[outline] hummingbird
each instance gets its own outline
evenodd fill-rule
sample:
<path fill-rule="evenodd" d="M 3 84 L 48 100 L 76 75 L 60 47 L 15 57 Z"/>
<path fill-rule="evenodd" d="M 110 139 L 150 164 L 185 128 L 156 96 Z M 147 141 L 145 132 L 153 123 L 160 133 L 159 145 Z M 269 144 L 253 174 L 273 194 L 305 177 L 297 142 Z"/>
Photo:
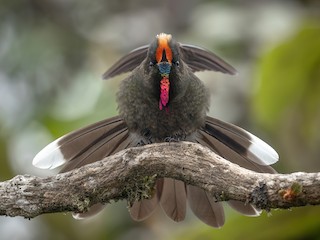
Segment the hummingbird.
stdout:
<path fill-rule="evenodd" d="M 209 105 L 209 92 L 203 83 L 194 73 L 200 71 L 215 71 L 232 75 L 237 73 L 236 69 L 212 52 L 201 47 L 185 44 L 178 42 L 169 34 L 162 33 L 157 35 L 150 44 L 137 48 L 121 58 L 102 75 L 105 80 L 123 73 L 131 72 L 129 76 L 121 81 L 117 97 L 119 115 L 90 125 L 63 136 L 48 145 L 37 154 L 33 160 L 33 165 L 40 168 L 51 169 L 62 166 L 61 172 L 65 172 L 100 160 L 126 148 L 141 146 L 148 144 L 175 141 L 186 141 L 198 143 L 207 147 L 224 158 L 247 169 L 263 173 L 276 173 L 270 165 L 278 161 L 278 154 L 272 147 L 254 135 L 235 125 L 207 116 Z M 154 194 L 146 199 L 138 199 L 129 205 L 129 211 L 132 218 L 137 221 L 141 221 L 149 217 L 160 204 L 168 217 L 177 222 L 184 220 L 186 213 L 187 204 L 200 220 L 212 227 L 222 227 L 225 221 L 224 211 L 222 203 L 217 201 L 211 194 L 200 188 L 189 185 L 179 180 L 168 178 L 156 179 Z M 253 205 L 231 200 L 227 204 L 242 214 L 250 216 L 257 216 L 262 212 Z M 95 204 L 86 213 L 74 213 L 73 216 L 78 219 L 89 217 L 99 212 L 105 207 L 101 204 Z"/>

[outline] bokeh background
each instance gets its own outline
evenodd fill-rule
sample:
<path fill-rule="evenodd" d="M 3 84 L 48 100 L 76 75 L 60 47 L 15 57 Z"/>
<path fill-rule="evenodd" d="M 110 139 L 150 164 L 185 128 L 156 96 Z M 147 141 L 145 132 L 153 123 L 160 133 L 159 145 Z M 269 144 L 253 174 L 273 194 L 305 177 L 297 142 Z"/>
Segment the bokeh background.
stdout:
<path fill-rule="evenodd" d="M 198 73 L 212 93 L 210 115 L 246 128 L 271 144 L 280 153 L 280 161 L 274 167 L 280 172 L 306 171 L 311 172 L 320 171 L 320 0 L 260 1 L 241 0 L 229 1 L 189 0 L 141 1 L 98 0 L 94 1 L 74 0 L 0 0 L 0 180 L 4 181 L 18 174 L 30 174 L 44 176 L 57 173 L 33 168 L 31 163 L 34 155 L 49 142 L 70 131 L 116 114 L 115 93 L 122 76 L 106 81 L 101 80 L 102 73 L 121 56 L 134 48 L 148 43 L 160 32 L 171 33 L 178 41 L 202 46 L 215 52 L 236 67 L 240 73 L 235 77 L 218 73 L 206 72 Z M 137 223 L 130 220 L 125 201 L 110 204 L 103 213 L 92 219 L 81 221 L 74 220 L 69 213 L 44 215 L 31 220 L 20 218 L 0 217 L 0 239 L 122 239 L 309 239 L 320 239 L 320 207 L 306 207 L 287 210 L 273 210 L 256 218 L 245 217 L 227 208 L 225 226 L 220 229 L 213 229 L 200 222 L 190 212 L 183 223 L 173 223 L 160 210 L 147 221 Z"/>

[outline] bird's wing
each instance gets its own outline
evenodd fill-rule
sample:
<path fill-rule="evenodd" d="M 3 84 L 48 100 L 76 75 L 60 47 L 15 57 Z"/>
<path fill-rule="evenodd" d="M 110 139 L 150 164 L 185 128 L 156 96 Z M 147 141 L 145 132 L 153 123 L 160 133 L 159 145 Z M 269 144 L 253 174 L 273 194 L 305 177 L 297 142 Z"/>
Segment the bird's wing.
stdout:
<path fill-rule="evenodd" d="M 146 58 L 149 46 L 150 45 L 146 45 L 135 49 L 130 52 L 126 55 L 121 58 L 108 69 L 103 75 L 103 79 L 108 79 L 120 74 L 132 71 L 134 69 L 141 64 L 142 61 Z"/>
<path fill-rule="evenodd" d="M 180 44 L 180 49 L 182 54 L 182 58 L 183 60 L 194 72 L 207 70 L 212 71 L 217 71 L 233 75 L 237 73 L 236 69 L 212 52 L 203 48 L 197 46 L 185 44 Z"/>
<path fill-rule="evenodd" d="M 180 49 L 182 54 L 182 58 L 185 63 L 191 68 L 193 72 L 208 70 L 211 71 L 217 71 L 233 75 L 238 72 L 229 64 L 223 60 L 215 54 L 203 48 L 197 46 L 185 44 L 180 44 Z M 133 50 L 126 55 L 121 58 L 106 71 L 103 75 L 103 79 L 108 79 L 123 73 L 129 72 L 138 67 L 141 63 L 147 56 L 149 45 L 145 45 L 140 47 Z"/>

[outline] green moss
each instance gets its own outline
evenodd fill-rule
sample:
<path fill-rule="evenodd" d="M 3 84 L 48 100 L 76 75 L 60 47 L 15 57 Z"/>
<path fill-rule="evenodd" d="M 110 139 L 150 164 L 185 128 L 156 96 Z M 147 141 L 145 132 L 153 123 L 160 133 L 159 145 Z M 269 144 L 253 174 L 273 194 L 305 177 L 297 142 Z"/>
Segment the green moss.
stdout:
<path fill-rule="evenodd" d="M 155 192 L 155 184 L 157 177 L 156 173 L 155 175 L 149 176 L 145 176 L 141 178 L 137 178 L 124 189 L 124 193 L 130 206 L 134 203 L 133 202 L 138 200 L 151 198 Z"/>
<path fill-rule="evenodd" d="M 302 191 L 302 186 L 298 183 L 296 182 L 292 184 L 291 189 L 295 195 L 297 195 L 301 193 Z"/>

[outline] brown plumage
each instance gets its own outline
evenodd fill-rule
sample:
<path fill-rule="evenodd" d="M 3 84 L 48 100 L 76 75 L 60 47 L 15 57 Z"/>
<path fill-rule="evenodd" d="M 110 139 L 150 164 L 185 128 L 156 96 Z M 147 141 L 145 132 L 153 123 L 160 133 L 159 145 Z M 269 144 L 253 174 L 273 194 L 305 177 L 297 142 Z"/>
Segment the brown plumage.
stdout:
<path fill-rule="evenodd" d="M 278 160 L 278 155 L 272 148 L 261 140 L 237 126 L 206 116 L 209 105 L 209 94 L 201 81 L 192 72 L 207 70 L 219 71 L 223 73 L 235 74 L 236 70 L 216 55 L 202 48 L 178 43 L 169 35 L 160 33 L 150 45 L 141 47 L 131 52 L 119 60 L 103 75 L 105 79 L 127 72 L 132 71 L 131 75 L 122 81 L 117 97 L 119 116 L 104 120 L 64 136 L 51 143 L 36 156 L 33 162 L 35 166 L 43 168 L 52 168 L 63 165 L 63 172 L 100 160 L 123 149 L 151 143 L 167 141 L 190 141 L 200 143 L 228 160 L 253 171 L 273 173 L 275 171 L 269 165 Z M 173 220 L 179 222 L 185 218 L 187 202 L 196 216 L 208 225 L 215 227 L 221 227 L 224 223 L 224 215 L 222 204 L 215 201 L 213 197 L 202 189 L 188 185 L 178 180 L 166 178 L 157 180 L 154 193 L 151 198 L 134 202 L 130 209 L 130 214 L 134 220 L 144 220 L 153 213 L 156 207 L 160 204 L 165 213 Z M 259 211 L 250 205 L 235 201 L 230 201 L 229 205 L 241 213 L 247 215 L 258 215 Z M 101 210 L 103 205 L 97 204 L 87 213 L 74 215 L 78 218 L 87 217 Z"/>

